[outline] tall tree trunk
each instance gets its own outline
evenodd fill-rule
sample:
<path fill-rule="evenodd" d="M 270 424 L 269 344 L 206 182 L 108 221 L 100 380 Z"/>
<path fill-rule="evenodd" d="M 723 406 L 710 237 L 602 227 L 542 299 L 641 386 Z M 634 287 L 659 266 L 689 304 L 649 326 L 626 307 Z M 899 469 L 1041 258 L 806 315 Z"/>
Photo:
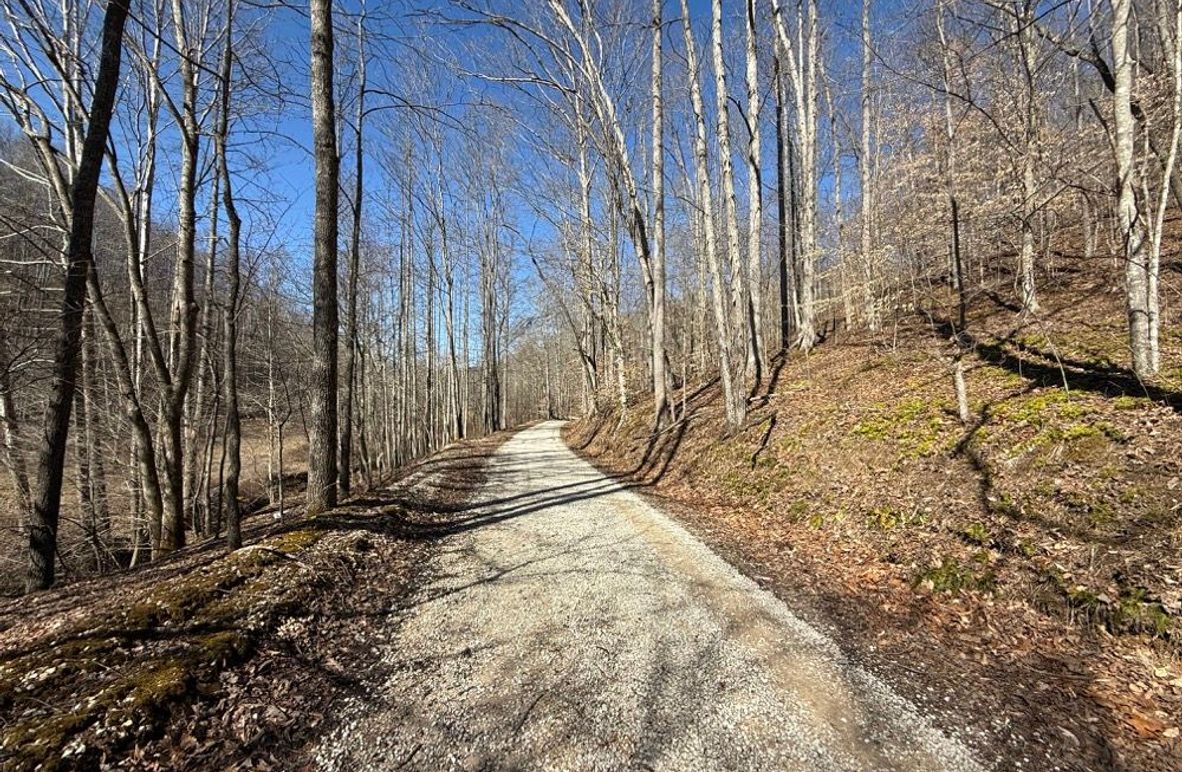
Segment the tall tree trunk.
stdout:
<path fill-rule="evenodd" d="M 347 295 L 347 322 L 345 359 L 342 378 L 344 388 L 340 419 L 341 424 L 338 472 L 338 483 L 341 496 L 348 497 L 352 490 L 352 461 L 354 394 L 356 387 L 356 364 L 358 348 L 358 333 L 357 314 L 364 187 L 363 127 L 365 115 L 365 96 L 367 91 L 364 18 L 362 14 L 358 19 L 358 92 L 354 131 L 355 154 L 353 194 L 351 204 L 352 225 L 350 237 Z"/>
<path fill-rule="evenodd" d="M 209 223 L 208 248 L 204 268 L 202 302 L 198 324 L 198 337 L 199 348 L 196 354 L 196 380 L 192 397 L 187 402 L 184 469 L 187 506 L 191 514 L 194 531 L 201 536 L 208 532 L 208 522 L 211 514 L 202 499 L 208 499 L 208 479 L 202 479 L 201 471 L 204 466 L 199 450 L 200 439 L 200 424 L 209 420 L 208 411 L 211 394 L 210 384 L 218 379 L 213 358 L 215 313 L 214 294 L 219 241 L 220 174 L 214 173 L 209 202 Z M 210 424 L 206 433 L 207 437 L 216 433 L 216 427 Z"/>
<path fill-rule="evenodd" d="M 765 355 L 762 308 L 762 197 L 760 105 L 755 0 L 746 0 L 746 81 L 747 119 L 749 139 L 747 157 L 748 185 L 748 241 L 747 246 L 748 304 L 745 316 L 747 321 L 749 342 L 747 359 L 748 377 L 755 383 L 762 381 Z"/>
<path fill-rule="evenodd" d="M 1175 169 L 1178 164 L 1179 142 L 1182 137 L 1182 3 L 1178 0 L 1158 5 L 1158 21 L 1159 37 L 1168 66 L 1171 82 L 1170 116 L 1171 128 L 1163 177 L 1167 181 L 1173 179 Z M 1150 371 L 1156 373 L 1160 367 L 1159 333 L 1160 329 L 1160 299 L 1159 295 L 1160 265 L 1166 215 L 1170 198 L 1168 182 L 1162 182 L 1150 231 L 1150 246 L 1147 288 L 1149 317 L 1149 357 Z M 1172 13 L 1167 13 L 1168 6 L 1172 6 Z"/>
<path fill-rule="evenodd" d="M 652 163 L 653 231 L 652 235 L 650 325 L 651 335 L 652 387 L 654 399 L 655 423 L 659 426 L 662 416 L 672 408 L 666 358 L 666 281 L 664 176 L 664 120 L 662 70 L 662 12 L 663 0 L 652 0 L 652 65 L 651 88 L 652 110 Z"/>
<path fill-rule="evenodd" d="M 777 226 L 779 318 L 780 350 L 786 352 L 791 345 L 793 304 L 791 299 L 796 295 L 792 285 L 792 259 L 795 239 L 789 203 L 790 170 L 788 164 L 789 139 L 787 135 L 787 105 L 784 85 L 779 42 L 778 37 L 775 44 L 776 54 L 774 61 L 774 82 L 776 105 L 777 203 Z"/>
<path fill-rule="evenodd" d="M 66 273 L 63 291 L 61 325 L 51 371 L 51 390 L 45 414 L 43 440 L 39 449 L 32 509 L 29 524 L 29 559 L 25 587 L 29 592 L 50 587 L 55 578 L 55 559 L 65 455 L 81 344 L 82 319 L 88 278 L 93 266 L 92 244 L 96 197 L 119 78 L 123 32 L 128 14 L 128 0 L 109 0 L 104 16 L 101 53 L 86 132 L 77 172 L 71 187 L 69 232 L 66 251 Z"/>
<path fill-rule="evenodd" d="M 1112 40 L 1115 86 L 1113 102 L 1114 114 L 1114 145 L 1118 191 L 1118 217 L 1125 261 L 1126 302 L 1129 326 L 1129 344 L 1134 372 L 1142 379 L 1153 376 L 1149 291 L 1149 267 L 1143 227 L 1136 198 L 1134 152 L 1136 126 L 1130 104 L 1133 82 L 1133 62 L 1129 50 L 1129 29 L 1131 0 L 1113 0 Z"/>
<path fill-rule="evenodd" d="M 733 428 L 739 426 L 745 417 L 744 404 L 739 401 L 733 380 L 732 331 L 729 313 L 723 291 L 723 279 L 715 229 L 713 196 L 708 173 L 709 168 L 704 107 L 698 75 L 698 62 L 687 0 L 681 0 L 682 21 L 685 41 L 691 99 L 695 120 L 694 149 L 694 173 L 698 186 L 697 202 L 701 212 L 707 266 L 719 356 L 719 373 L 722 386 L 728 424 Z"/>
<path fill-rule="evenodd" d="M 337 271 L 337 232 L 339 167 L 333 82 L 333 51 L 332 0 L 310 0 L 311 56 L 311 92 L 316 191 L 313 276 L 313 345 L 307 501 L 308 513 L 314 515 L 335 507 L 337 502 L 337 346 L 338 324 Z"/>
<path fill-rule="evenodd" d="M 84 493 L 86 498 L 91 528 L 96 550 L 96 568 L 104 568 L 107 552 L 105 545 L 110 532 L 110 514 L 107 495 L 106 468 L 102 446 L 102 438 L 104 422 L 104 410 L 96 405 L 99 393 L 98 352 L 95 342 L 95 330 L 92 311 L 84 313 L 81 357 L 81 386 L 82 402 L 85 406 L 85 431 L 75 439 L 84 441 L 84 462 L 87 470 Z"/>
<path fill-rule="evenodd" d="M 817 237 L 818 192 L 817 177 L 818 94 L 817 78 L 820 65 L 818 8 L 816 0 L 801 0 L 797 6 L 798 46 L 790 37 L 784 20 L 780 0 L 772 0 L 774 26 L 781 45 L 780 49 L 787 63 L 783 70 L 788 74 L 794 100 L 794 113 L 796 120 L 796 140 L 799 144 L 799 203 L 795 205 L 798 215 L 799 251 L 799 272 L 797 280 L 797 343 L 804 350 L 810 350 L 818 341 L 816 303 L 816 273 L 819 260 Z"/>
<path fill-rule="evenodd" d="M 966 324 L 967 289 L 961 249 L 961 235 L 960 210 L 956 185 L 957 163 L 955 127 L 952 103 L 952 74 L 953 70 L 950 47 L 944 24 L 945 4 L 949 0 L 938 0 L 936 8 L 936 26 L 941 48 L 942 59 L 944 138 L 945 145 L 942 162 L 942 169 L 949 208 L 951 239 L 950 249 L 953 286 L 957 294 L 957 329 L 963 331 Z"/>
<path fill-rule="evenodd" d="M 1038 192 L 1035 170 L 1037 139 L 1036 92 L 1033 31 L 1034 19 L 1033 0 L 1025 0 L 1020 15 L 1014 18 L 1015 29 L 1023 80 L 1022 100 L 1023 120 L 1023 138 L 1021 164 L 1021 188 L 1022 192 L 1021 221 L 1021 239 L 1018 270 L 1020 300 L 1024 312 L 1034 313 L 1041 309 L 1037 298 L 1035 272 L 1034 223 L 1038 210 L 1036 199 Z"/>
<path fill-rule="evenodd" d="M 236 0 L 227 0 L 225 40 L 220 70 L 221 92 L 220 124 L 215 137 L 218 172 L 222 181 L 223 204 L 228 224 L 226 264 L 226 297 L 222 311 L 223 321 L 223 398 L 226 408 L 225 437 L 223 445 L 226 461 L 225 473 L 222 486 L 222 505 L 227 531 L 227 549 L 234 550 L 242 545 L 241 518 L 239 503 L 239 482 L 241 470 L 241 426 L 239 406 L 237 362 L 237 319 L 240 285 L 240 254 L 241 220 L 236 207 L 227 155 L 231 101 L 233 50 L 233 29 L 236 6 Z"/>
<path fill-rule="evenodd" d="M 863 291 L 862 295 L 863 313 L 868 328 L 872 331 L 878 331 L 880 324 L 875 288 L 875 269 L 873 251 L 873 216 L 875 204 L 871 133 L 872 123 L 872 102 L 871 97 L 872 67 L 871 26 L 870 20 L 871 0 L 863 0 L 861 22 L 862 46 L 861 105 L 861 130 L 859 159 L 861 208 L 860 230 Z"/>
<path fill-rule="evenodd" d="M 722 0 L 711 0 L 711 38 L 712 58 L 715 86 L 715 102 L 721 183 L 720 195 L 722 199 L 730 282 L 732 293 L 732 306 L 737 328 L 750 332 L 748 324 L 750 305 L 749 283 L 747 279 L 747 261 L 741 250 L 738 221 L 729 115 L 729 94 L 727 85 L 722 24 Z M 743 334 L 745 356 L 752 364 L 750 369 L 754 371 L 755 344 L 751 334 Z M 738 389 L 735 399 L 743 399 L 743 389 Z"/>
<path fill-rule="evenodd" d="M 196 194 L 200 145 L 197 98 L 199 48 L 190 41 L 183 0 L 171 0 L 175 43 L 180 52 L 179 65 L 182 87 L 182 102 L 178 118 L 180 126 L 181 160 L 177 189 L 178 205 L 177 252 L 172 293 L 170 355 L 172 366 L 171 376 L 164 378 L 163 410 L 164 424 L 162 435 L 165 472 L 163 491 L 164 514 L 158 551 L 169 552 L 185 545 L 185 509 L 186 511 L 184 464 L 185 405 L 194 359 L 198 307 L 194 295 L 194 274 L 196 231 Z"/>

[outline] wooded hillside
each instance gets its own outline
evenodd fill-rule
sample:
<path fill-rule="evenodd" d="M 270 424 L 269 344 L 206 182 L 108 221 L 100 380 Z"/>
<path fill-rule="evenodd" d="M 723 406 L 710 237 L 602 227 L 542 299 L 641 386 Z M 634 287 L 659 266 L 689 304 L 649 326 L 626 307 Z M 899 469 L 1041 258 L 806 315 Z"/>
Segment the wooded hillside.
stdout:
<path fill-rule="evenodd" d="M 696 524 L 739 560 L 789 573 L 786 551 L 862 605 L 872 595 L 910 621 L 930 615 L 945 645 L 957 634 L 943 601 L 992 620 L 1060 664 L 1021 661 L 1068 681 L 1063 657 L 1107 662 L 1115 680 L 1089 692 L 1119 731 L 1063 726 L 1101 765 L 1116 757 L 1148 762 L 1178 747 L 1179 502 L 1182 333 L 1176 323 L 1182 226 L 1182 0 L 456 0 L 257 2 L 246 0 L 0 0 L 0 590 L 14 597 L 110 575 L 222 548 L 237 562 L 244 543 L 356 502 L 439 449 L 542 419 L 579 419 L 571 438 L 613 469 L 665 487 L 672 478 L 718 506 L 718 522 Z M 1070 710 L 1070 701 L 1035 700 L 1014 715 Z M 965 631 L 969 672 L 992 647 Z M 896 630 L 897 619 L 866 621 L 861 630 Z"/>

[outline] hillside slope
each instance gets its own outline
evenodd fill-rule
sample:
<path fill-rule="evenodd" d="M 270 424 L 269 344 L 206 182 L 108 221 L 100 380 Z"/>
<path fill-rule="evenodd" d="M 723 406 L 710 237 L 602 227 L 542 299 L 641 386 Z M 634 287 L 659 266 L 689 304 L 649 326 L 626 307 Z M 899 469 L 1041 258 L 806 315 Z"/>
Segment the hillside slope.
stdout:
<path fill-rule="evenodd" d="M 1179 658 L 1182 604 L 1182 464 L 1175 449 L 1182 446 L 1182 339 L 1171 325 L 1163 341 L 1164 372 L 1158 385 L 1143 385 L 1118 364 L 1126 359 L 1120 294 L 1095 275 L 1065 272 L 1044 294 L 1045 311 L 1036 319 L 1020 319 L 1001 295 L 979 298 L 970 315 L 973 351 L 965 360 L 972 421 L 963 426 L 957 414 L 947 330 L 939 318 L 912 316 L 874 336 L 831 342 L 809 354 L 778 360 L 741 430 L 728 433 L 715 384 L 678 394 L 685 419 L 653 435 L 649 407 L 639 404 L 623 418 L 607 414 L 571 425 L 567 441 L 613 472 L 630 475 L 675 508 L 694 531 L 841 640 L 849 653 L 869 662 L 921 702 L 929 691 L 964 695 L 944 708 L 946 723 L 976 725 L 1011 764 L 1039 767 L 1181 769 L 1182 662 Z"/>
<path fill-rule="evenodd" d="M 245 547 L 227 555 L 220 540 L 209 540 L 142 568 L 75 583 L 37 595 L 0 602 L 0 769 L 91 769 L 113 765 L 126 769 L 299 769 L 308 744 L 333 725 L 337 700 L 366 688 L 366 679 L 382 672 L 376 650 L 401 619 L 401 609 L 428 556 L 484 480 L 485 461 L 505 435 L 460 443 L 408 467 L 398 479 L 319 517 L 274 521 L 269 511 L 246 522 Z"/>

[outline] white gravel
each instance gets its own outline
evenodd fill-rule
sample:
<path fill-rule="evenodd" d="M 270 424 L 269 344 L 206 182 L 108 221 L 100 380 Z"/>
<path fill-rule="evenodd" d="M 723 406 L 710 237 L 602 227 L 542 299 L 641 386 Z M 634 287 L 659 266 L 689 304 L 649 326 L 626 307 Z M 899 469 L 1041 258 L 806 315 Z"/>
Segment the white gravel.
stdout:
<path fill-rule="evenodd" d="M 576 456 L 561 440 L 559 422 L 549 422 L 521 431 L 498 450 L 468 529 L 445 539 L 427 584 L 418 591 L 384 654 L 393 674 L 371 694 L 347 706 L 339 728 L 317 750 L 318 765 L 327 770 L 386 769 L 633 769 L 966 770 L 983 768 L 960 742 L 939 732 L 916 708 L 871 674 L 846 660 L 837 646 L 671 520 Z"/>

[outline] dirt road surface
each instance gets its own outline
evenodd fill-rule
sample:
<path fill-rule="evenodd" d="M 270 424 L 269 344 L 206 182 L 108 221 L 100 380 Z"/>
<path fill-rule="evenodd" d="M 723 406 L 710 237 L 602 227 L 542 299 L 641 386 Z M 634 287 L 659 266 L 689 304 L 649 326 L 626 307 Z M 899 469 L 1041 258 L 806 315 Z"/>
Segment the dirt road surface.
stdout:
<path fill-rule="evenodd" d="M 322 769 L 771 770 L 971 770 L 983 768 L 961 742 L 936 730 L 929 719 L 874 676 L 846 659 L 838 646 L 652 506 L 577 456 L 561 440 L 559 422 L 548 422 L 520 431 L 492 458 L 488 482 L 470 513 L 443 542 L 427 581 L 412 598 L 384 653 L 390 676 L 344 709 L 339 726 L 316 751 Z"/>

